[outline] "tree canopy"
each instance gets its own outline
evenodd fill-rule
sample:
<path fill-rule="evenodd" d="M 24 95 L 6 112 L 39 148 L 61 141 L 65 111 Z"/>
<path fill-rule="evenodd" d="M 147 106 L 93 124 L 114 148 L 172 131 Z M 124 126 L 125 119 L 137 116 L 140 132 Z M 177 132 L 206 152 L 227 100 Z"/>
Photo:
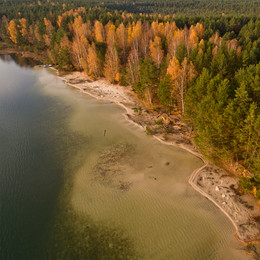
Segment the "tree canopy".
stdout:
<path fill-rule="evenodd" d="M 61 70 L 83 70 L 92 78 L 104 77 L 113 83 L 128 85 L 152 108 L 164 108 L 170 113 L 176 110 L 194 131 L 195 141 L 206 156 L 216 161 L 221 161 L 239 165 L 245 170 L 258 176 L 260 169 L 260 21 L 259 13 L 254 17 L 254 11 L 259 10 L 259 3 L 252 1 L 236 1 L 237 6 L 248 16 L 231 16 L 226 15 L 234 4 L 233 0 L 225 1 L 206 1 L 203 15 L 195 16 L 180 16 L 197 10 L 205 1 L 198 1 L 198 7 L 192 8 L 194 1 L 139 1 L 124 1 L 124 4 L 112 1 L 104 1 L 103 8 L 93 6 L 98 2 L 74 1 L 60 3 L 48 1 L 15 1 L 7 0 L 0 3 L 0 14 L 1 40 L 11 46 L 36 51 L 43 51 L 48 58 L 48 62 L 54 64 Z M 162 16 L 160 10 L 168 11 L 171 15 Z M 146 7 L 148 13 L 140 13 Z M 176 8 L 172 13 L 168 7 Z M 218 15 L 220 10 L 226 13 Z M 157 10 L 149 15 L 150 10 Z M 123 10 L 134 11 L 132 13 Z"/>

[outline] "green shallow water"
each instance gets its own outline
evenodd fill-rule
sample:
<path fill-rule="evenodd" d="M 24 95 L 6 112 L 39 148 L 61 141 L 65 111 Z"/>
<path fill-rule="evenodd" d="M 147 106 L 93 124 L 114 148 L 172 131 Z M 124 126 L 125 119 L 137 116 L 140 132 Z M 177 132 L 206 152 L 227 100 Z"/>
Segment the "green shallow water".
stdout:
<path fill-rule="evenodd" d="M 123 116 L 124 110 L 114 104 L 95 100 L 66 85 L 50 70 L 25 68 L 18 65 L 8 56 L 2 56 L 0 62 L 0 193 L 1 205 L 0 245 L 1 259 L 249 259 L 243 253 L 243 249 L 234 238 L 235 229 L 226 217 L 211 203 L 191 188 L 188 179 L 193 170 L 201 166 L 203 161 L 180 149 L 163 145 L 126 121 Z"/>

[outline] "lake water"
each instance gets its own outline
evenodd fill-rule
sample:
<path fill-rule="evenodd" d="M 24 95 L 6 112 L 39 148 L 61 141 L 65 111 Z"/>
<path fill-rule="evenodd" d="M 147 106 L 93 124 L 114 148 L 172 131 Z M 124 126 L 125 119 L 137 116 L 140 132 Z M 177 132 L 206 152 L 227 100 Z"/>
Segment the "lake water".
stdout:
<path fill-rule="evenodd" d="M 20 58 L 15 61 L 10 55 L 0 56 L 0 255 L 0 259 L 164 259 L 250 259 L 244 255 L 242 246 L 234 239 L 235 228 L 220 210 L 194 190 L 188 183 L 188 179 L 193 170 L 203 165 L 201 160 L 183 150 L 161 144 L 125 120 L 123 116 L 124 110 L 111 102 L 98 101 L 66 85 L 50 70 L 26 67 L 27 62 Z"/>

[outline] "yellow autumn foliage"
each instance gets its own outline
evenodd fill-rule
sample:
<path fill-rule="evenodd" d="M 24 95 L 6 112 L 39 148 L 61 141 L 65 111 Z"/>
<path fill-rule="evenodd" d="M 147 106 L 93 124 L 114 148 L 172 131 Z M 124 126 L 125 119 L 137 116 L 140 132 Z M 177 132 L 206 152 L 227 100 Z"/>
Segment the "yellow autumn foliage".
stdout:
<path fill-rule="evenodd" d="M 17 38 L 18 34 L 16 25 L 14 20 L 11 20 L 9 23 L 8 30 L 10 35 L 10 39 L 11 39 L 13 43 L 17 44 Z"/>

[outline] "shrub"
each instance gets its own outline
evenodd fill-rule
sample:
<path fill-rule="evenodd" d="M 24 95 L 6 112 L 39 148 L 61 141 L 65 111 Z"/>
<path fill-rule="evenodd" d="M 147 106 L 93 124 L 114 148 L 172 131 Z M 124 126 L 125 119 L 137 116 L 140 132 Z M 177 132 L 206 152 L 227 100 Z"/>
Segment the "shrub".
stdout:
<path fill-rule="evenodd" d="M 146 134 L 149 135 L 153 135 L 153 132 L 149 126 L 146 126 Z"/>
<path fill-rule="evenodd" d="M 239 184 L 244 191 L 247 192 L 252 192 L 253 188 L 253 184 L 251 180 L 252 179 L 250 179 L 246 177 L 242 177 L 239 182 Z"/>
<path fill-rule="evenodd" d="M 162 125 L 163 123 L 163 118 L 161 118 L 156 121 L 155 122 L 156 125 Z"/>

